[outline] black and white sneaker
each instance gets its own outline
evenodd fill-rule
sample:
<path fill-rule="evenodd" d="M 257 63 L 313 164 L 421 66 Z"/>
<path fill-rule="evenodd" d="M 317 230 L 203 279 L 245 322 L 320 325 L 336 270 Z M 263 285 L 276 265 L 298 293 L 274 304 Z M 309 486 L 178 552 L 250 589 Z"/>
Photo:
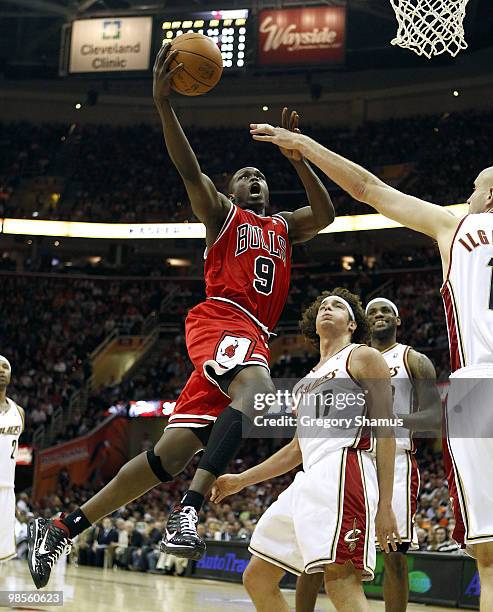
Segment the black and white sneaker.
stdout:
<path fill-rule="evenodd" d="M 35 584 L 38 589 L 44 587 L 48 582 L 52 568 L 62 554 L 69 554 L 72 546 L 72 542 L 63 529 L 56 526 L 52 520 L 47 520 L 42 518 L 38 518 L 30 521 L 28 525 L 28 563 L 31 575 Z"/>
<path fill-rule="evenodd" d="M 161 551 L 183 558 L 198 560 L 205 554 L 206 546 L 204 542 L 199 536 L 196 529 L 196 525 L 198 521 L 198 516 L 196 510 L 191 506 L 184 507 L 177 505 L 173 509 L 168 519 L 163 539 L 160 545 Z"/>

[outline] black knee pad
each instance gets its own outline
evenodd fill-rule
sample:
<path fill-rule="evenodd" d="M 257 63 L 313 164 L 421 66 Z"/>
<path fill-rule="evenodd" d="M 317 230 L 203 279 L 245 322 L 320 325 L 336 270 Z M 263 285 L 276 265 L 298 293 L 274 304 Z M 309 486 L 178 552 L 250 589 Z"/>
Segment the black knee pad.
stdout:
<path fill-rule="evenodd" d="M 228 406 L 220 415 L 216 421 L 212 430 L 207 446 L 199 463 L 198 467 L 212 473 L 216 478 L 223 473 L 229 462 L 235 455 L 241 444 L 243 431 L 247 432 L 252 424 L 250 420 L 238 410 Z"/>
<path fill-rule="evenodd" d="M 146 451 L 146 455 L 150 466 L 155 475 L 159 478 L 161 482 L 167 482 L 171 481 L 175 478 L 165 470 L 162 465 L 160 457 L 155 454 L 153 449 Z"/>

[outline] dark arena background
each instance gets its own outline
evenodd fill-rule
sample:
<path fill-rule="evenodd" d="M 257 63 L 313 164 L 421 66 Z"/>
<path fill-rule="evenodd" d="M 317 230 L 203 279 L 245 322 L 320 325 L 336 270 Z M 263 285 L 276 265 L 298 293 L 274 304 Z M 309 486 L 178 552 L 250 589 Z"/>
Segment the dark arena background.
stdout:
<path fill-rule="evenodd" d="M 111 480 L 129 459 L 155 446 L 192 367 L 185 345 L 184 321 L 189 309 L 204 298 L 204 227 L 193 214 L 183 183 L 167 152 L 152 94 L 152 66 L 161 44 L 189 31 L 208 35 L 221 48 L 224 70 L 219 84 L 208 94 L 191 98 L 173 93 L 170 100 L 203 170 L 226 196 L 231 175 L 238 168 L 255 165 L 266 175 L 270 190 L 270 214 L 307 204 L 305 192 L 289 161 L 272 145 L 251 140 L 250 123 L 280 124 L 282 107 L 299 112 L 301 132 L 371 171 L 400 190 L 448 207 L 453 215 L 463 216 L 475 176 L 491 163 L 493 118 L 493 13 L 490 0 L 469 0 L 463 25 L 468 46 L 454 57 L 444 54 L 429 59 L 391 44 L 398 26 L 390 0 L 204 2 L 175 0 L 144 4 L 138 0 L 0 0 L 0 352 L 13 366 L 7 395 L 25 409 L 26 419 L 16 457 L 16 558 L 0 565 L 0 605 L 47 609 L 31 581 L 27 561 L 27 524 L 34 516 L 47 518 L 73 511 Z M 293 480 L 294 472 L 246 489 L 216 505 L 207 500 L 199 516 L 199 529 L 208 549 L 201 561 L 186 561 L 160 552 L 159 545 L 169 512 L 190 484 L 200 454 L 172 484 L 161 484 L 79 535 L 54 569 L 48 590 L 63 593 L 65 610 L 168 610 L 185 611 L 255 610 L 240 580 L 250 557 L 247 546 L 261 515 Z M 423 235 L 401 227 L 353 199 L 319 172 L 335 206 L 336 221 L 311 241 L 293 248 L 292 278 L 287 302 L 270 344 L 272 378 L 301 379 L 317 362 L 317 355 L 300 334 L 298 324 L 304 309 L 323 291 L 340 285 L 359 295 L 364 303 L 382 294 L 397 303 L 402 321 L 396 339 L 427 355 L 435 365 L 441 395 L 445 398 L 450 370 L 447 331 L 439 288 L 443 279 L 437 244 Z M 407 554 L 411 609 L 478 608 L 480 589 L 475 563 L 450 539 L 454 524 L 439 436 L 416 440 L 421 482 L 416 520 L 419 549 Z M 241 472 L 267 458 L 288 440 L 246 439 L 228 471 Z M 364 584 L 372 610 L 383 610 L 383 561 L 379 552 L 374 582 Z M 295 578 L 288 574 L 280 585 L 293 610 Z M 326 594 L 320 594 L 316 610 L 335 610 Z M 8 600 L 6 593 L 31 593 L 31 599 Z"/>

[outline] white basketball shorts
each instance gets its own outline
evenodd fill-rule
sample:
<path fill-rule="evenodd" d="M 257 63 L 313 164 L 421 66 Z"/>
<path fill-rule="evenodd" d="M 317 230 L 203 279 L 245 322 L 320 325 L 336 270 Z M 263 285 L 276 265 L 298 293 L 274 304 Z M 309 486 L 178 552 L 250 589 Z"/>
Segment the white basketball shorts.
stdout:
<path fill-rule="evenodd" d="M 479 365 L 462 368 L 451 375 L 446 410 L 447 437 L 444 446 L 444 456 L 451 501 L 456 521 L 453 537 L 460 545 L 468 546 L 493 541 L 493 412 L 492 408 L 493 380 L 493 365 Z"/>
<path fill-rule="evenodd" d="M 6 561 L 12 558 L 16 555 L 15 535 L 15 495 L 13 487 L 0 487 L 0 562 Z"/>
<path fill-rule="evenodd" d="M 253 534 L 249 548 L 252 554 L 299 576 L 302 572 L 313 573 L 322 571 L 325 565 L 333 563 L 344 563 L 349 559 L 360 572 L 363 580 L 372 580 L 376 561 L 375 538 L 375 519 L 378 503 L 378 486 L 375 462 L 366 451 L 344 448 L 329 453 L 304 472 L 299 472 L 294 481 L 279 497 L 262 516 Z"/>

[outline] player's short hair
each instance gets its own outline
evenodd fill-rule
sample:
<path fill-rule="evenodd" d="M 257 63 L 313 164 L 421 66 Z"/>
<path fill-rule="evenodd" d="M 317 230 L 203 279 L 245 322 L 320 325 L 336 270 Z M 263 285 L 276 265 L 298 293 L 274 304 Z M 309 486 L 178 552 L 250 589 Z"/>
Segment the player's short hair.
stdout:
<path fill-rule="evenodd" d="M 238 173 L 248 168 L 253 167 L 251 166 L 247 166 L 240 168 L 234 172 L 233 173 L 230 177 L 227 186 L 228 184 L 228 194 L 232 194 L 233 190 L 233 185 L 234 179 Z"/>
<path fill-rule="evenodd" d="M 299 323 L 300 329 L 303 335 L 319 350 L 320 339 L 316 331 L 316 319 L 321 304 L 324 299 L 331 296 L 338 296 L 346 300 L 352 308 L 357 326 L 352 335 L 353 342 L 360 344 L 365 344 L 369 342 L 370 336 L 370 326 L 364 311 L 362 303 L 359 297 L 343 287 L 337 287 L 330 291 L 325 291 L 303 312 L 301 321 Z"/>

